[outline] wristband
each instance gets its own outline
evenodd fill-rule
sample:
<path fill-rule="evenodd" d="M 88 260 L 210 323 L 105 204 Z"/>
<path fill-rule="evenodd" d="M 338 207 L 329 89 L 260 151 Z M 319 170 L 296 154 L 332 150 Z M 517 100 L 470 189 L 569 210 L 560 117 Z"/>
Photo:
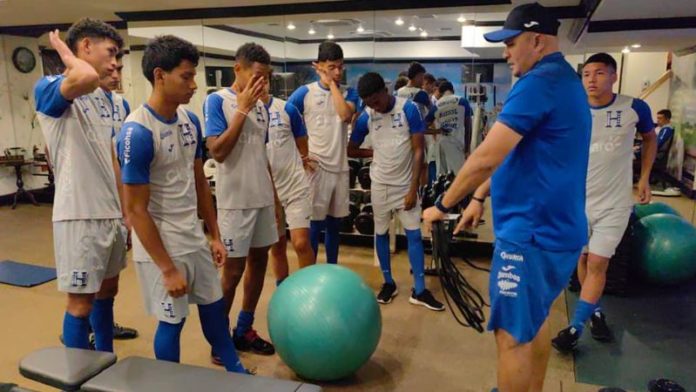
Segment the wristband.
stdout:
<path fill-rule="evenodd" d="M 248 112 L 245 112 L 238 108 L 236 108 L 235 111 L 245 116 L 245 118 L 248 114 Z"/>
<path fill-rule="evenodd" d="M 486 203 L 485 202 L 485 198 L 479 198 L 475 196 L 472 196 L 472 200 L 474 200 L 480 202 L 482 204 Z"/>
<path fill-rule="evenodd" d="M 450 212 L 450 209 L 445 207 L 442 203 L 442 197 L 440 197 L 435 201 L 434 205 L 439 211 L 446 214 Z"/>

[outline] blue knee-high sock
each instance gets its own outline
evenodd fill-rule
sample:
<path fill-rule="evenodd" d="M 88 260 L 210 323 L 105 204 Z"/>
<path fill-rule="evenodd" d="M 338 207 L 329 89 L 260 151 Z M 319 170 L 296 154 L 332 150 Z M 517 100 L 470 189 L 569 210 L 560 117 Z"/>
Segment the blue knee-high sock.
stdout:
<path fill-rule="evenodd" d="M 594 309 L 593 313 L 601 313 L 601 298 L 599 299 L 595 305 L 595 309 Z"/>
<path fill-rule="evenodd" d="M 324 243 L 326 249 L 327 263 L 332 264 L 337 264 L 338 259 L 339 245 L 339 239 L 340 241 L 339 233 L 341 218 L 331 217 L 333 216 L 327 216 L 326 223 L 326 230 Z"/>
<path fill-rule="evenodd" d="M 310 223 L 310 240 L 311 246 L 314 252 L 314 254 L 318 256 L 318 249 L 319 239 L 321 232 L 325 230 L 326 224 L 326 220 L 312 220 Z"/>
<path fill-rule="evenodd" d="M 238 314 L 237 325 L 235 329 L 235 336 L 242 337 L 246 332 L 250 330 L 253 324 L 254 318 L 254 312 L 242 311 Z"/>
<path fill-rule="evenodd" d="M 154 338 L 154 350 L 156 359 L 179 363 L 180 359 L 180 335 L 185 323 L 185 317 L 179 324 L 173 324 L 161 321 L 159 323 Z"/>
<path fill-rule="evenodd" d="M 235 350 L 234 344 L 229 331 L 229 320 L 224 309 L 224 301 L 221 299 L 211 304 L 205 305 L 198 305 L 200 321 L 205 338 L 211 346 L 215 355 L 219 356 L 223 363 L 227 371 L 242 373 L 246 372 L 239 359 Z"/>
<path fill-rule="evenodd" d="M 63 325 L 63 338 L 65 346 L 69 348 L 89 349 L 89 317 L 76 317 L 66 312 L 64 316 Z"/>
<path fill-rule="evenodd" d="M 90 324 L 95 335 L 95 342 L 96 350 L 100 351 L 113 352 L 113 329 L 114 315 L 113 310 L 114 302 L 114 298 L 108 298 L 104 299 L 96 299 L 93 304 L 93 308 L 89 318 Z"/>
<path fill-rule="evenodd" d="M 413 274 L 414 282 L 414 290 L 416 295 L 422 293 L 425 288 L 424 275 L 424 252 L 422 238 L 420 229 L 416 229 L 414 230 L 405 230 L 407 241 L 408 252 L 409 260 Z"/>
<path fill-rule="evenodd" d="M 389 244 L 389 236 L 388 232 L 384 234 L 376 234 L 375 245 L 380 266 L 386 284 L 387 283 L 394 284 L 394 282 L 391 271 L 390 253 Z"/>
<path fill-rule="evenodd" d="M 575 328 L 578 334 L 582 334 L 586 322 L 591 316 L 595 310 L 597 304 L 592 304 L 581 299 L 577 303 L 573 318 L 572 318 L 570 325 L 571 327 Z"/>

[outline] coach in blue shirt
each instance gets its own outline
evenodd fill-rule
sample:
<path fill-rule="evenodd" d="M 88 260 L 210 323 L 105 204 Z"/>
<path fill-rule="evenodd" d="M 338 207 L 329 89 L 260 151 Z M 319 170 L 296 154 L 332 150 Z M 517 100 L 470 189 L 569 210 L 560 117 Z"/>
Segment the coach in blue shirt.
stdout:
<path fill-rule="evenodd" d="M 501 392 L 542 391 L 550 346 L 547 319 L 551 305 L 567 283 L 587 238 L 587 224 L 585 214 L 585 184 L 591 128 L 591 116 L 586 94 L 576 73 L 559 52 L 557 34 L 559 23 L 548 10 L 537 3 L 520 5 L 511 11 L 502 29 L 485 35 L 487 41 L 505 43 L 504 56 L 518 80 L 513 87 L 495 123 L 483 143 L 473 152 L 442 199 L 423 213 L 426 224 L 444 218 L 446 213 L 474 189 L 474 199 L 464 211 L 457 229 L 477 224 L 483 212 L 483 204 L 490 189 L 496 243 L 491 268 L 490 282 L 491 314 L 488 329 L 494 331 L 498 348 L 498 387 Z"/>

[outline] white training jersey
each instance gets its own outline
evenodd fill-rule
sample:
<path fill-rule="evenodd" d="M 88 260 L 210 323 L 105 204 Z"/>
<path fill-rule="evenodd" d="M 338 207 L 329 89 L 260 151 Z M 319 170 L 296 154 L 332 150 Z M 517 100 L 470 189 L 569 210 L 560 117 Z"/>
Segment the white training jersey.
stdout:
<path fill-rule="evenodd" d="M 317 160 L 320 166 L 325 170 L 331 172 L 348 172 L 347 151 L 348 124 L 341 120 L 334 106 L 330 90 L 324 88 L 318 81 L 300 87 L 290 96 L 288 101 L 296 107 L 303 116 L 308 135 L 309 155 Z M 342 89 L 344 97 L 355 109 L 359 108 L 359 100 L 356 89 L 350 88 Z"/>
<path fill-rule="evenodd" d="M 431 106 L 431 102 L 430 98 L 425 90 L 417 87 L 404 86 L 398 90 L 396 95 L 399 97 L 410 100 L 415 103 L 423 120 L 426 116 Z"/>
<path fill-rule="evenodd" d="M 266 148 L 275 187 L 280 201 L 284 204 L 304 195 L 308 194 L 309 184 L 302 162 L 301 156 L 295 142 L 296 138 L 308 136 L 301 114 L 295 106 L 281 99 L 273 98 L 267 106 L 269 114 L 269 139 Z"/>
<path fill-rule="evenodd" d="M 466 132 L 465 123 L 466 118 L 472 115 L 471 107 L 466 99 L 452 94 L 442 96 L 437 102 L 436 105 L 431 108 L 425 120 L 426 123 L 433 122 L 436 128 L 443 131 L 439 139 L 439 144 L 450 144 L 463 151 L 465 147 Z"/>
<path fill-rule="evenodd" d="M 266 153 L 266 143 L 268 135 L 269 114 L 262 101 L 258 101 L 255 106 L 249 112 L 243 124 L 243 128 L 236 145 L 222 163 L 217 163 L 216 189 L 217 205 L 218 209 L 243 209 L 260 208 L 274 205 L 273 185 L 268 168 L 269 164 Z M 229 87 L 208 95 L 204 105 L 205 127 L 205 137 L 220 136 L 227 129 L 229 122 L 237 109 L 237 95 Z"/>
<path fill-rule="evenodd" d="M 651 132 L 654 127 L 649 106 L 642 100 L 622 95 L 615 95 L 611 103 L 602 107 L 591 107 L 592 121 L 592 131 L 587 178 L 586 199 L 586 210 L 592 211 L 633 206 L 632 187 L 632 176 L 633 142 L 636 131 L 643 133 Z"/>
<path fill-rule="evenodd" d="M 114 138 L 118 134 L 127 116 L 131 113 L 130 106 L 126 99 L 122 96 L 116 93 L 109 91 L 104 91 L 106 96 L 112 104 L 113 111 L 114 131 Z"/>
<path fill-rule="evenodd" d="M 409 186 L 412 180 L 413 158 L 411 135 L 425 132 L 423 121 L 415 104 L 403 98 L 395 97 L 391 108 L 385 113 L 380 113 L 368 107 L 357 120 L 355 128 L 351 134 L 351 142 L 361 145 L 368 133 L 371 135 L 373 158 L 370 168 L 370 177 L 372 182 L 382 184 L 396 186 Z"/>
<path fill-rule="evenodd" d="M 194 160 L 203 158 L 202 141 L 201 124 L 195 115 L 181 107 L 177 109 L 176 118 L 168 120 L 158 115 L 147 105 L 143 105 L 128 116 L 117 138 L 117 148 L 123 184 L 149 184 L 150 195 L 148 210 L 158 230 L 167 253 L 172 257 L 192 253 L 206 245 L 206 239 L 198 218 L 196 185 L 194 171 Z M 152 261 L 136 234 L 133 238 L 133 259 L 139 261 Z"/>
<path fill-rule="evenodd" d="M 37 115 L 50 155 L 55 177 L 55 194 L 53 210 L 53 221 L 88 219 L 116 219 L 122 217 L 120 202 L 117 189 L 112 157 L 113 151 L 112 138 L 115 133 L 112 105 L 101 88 L 70 101 L 65 99 L 60 92 L 60 87 L 65 78 L 62 74 L 40 78 L 34 89 Z"/>

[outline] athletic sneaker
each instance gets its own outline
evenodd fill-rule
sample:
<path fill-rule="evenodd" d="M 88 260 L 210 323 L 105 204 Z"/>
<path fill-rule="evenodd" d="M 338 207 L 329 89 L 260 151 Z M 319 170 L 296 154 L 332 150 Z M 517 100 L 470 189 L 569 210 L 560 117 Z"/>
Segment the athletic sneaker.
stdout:
<path fill-rule="evenodd" d="M 425 289 L 418 295 L 415 294 L 415 290 L 412 289 L 412 293 L 409 301 L 411 304 L 424 306 L 431 310 L 437 311 L 441 311 L 445 310 L 445 305 L 435 299 L 432 294 L 429 290 Z"/>
<path fill-rule="evenodd" d="M 680 385 L 674 381 L 666 379 L 657 379 L 649 381 L 648 386 L 648 390 L 651 392 L 686 392 L 685 388 Z"/>
<path fill-rule="evenodd" d="M 564 354 L 570 353 L 576 349 L 578 341 L 580 336 L 577 330 L 574 327 L 570 326 L 558 333 L 557 337 L 552 339 L 552 345 L 555 349 Z"/>
<path fill-rule="evenodd" d="M 611 342 L 613 339 L 613 335 L 606 322 L 606 318 L 604 314 L 600 312 L 595 312 L 591 317 L 590 322 L 591 336 L 596 340 L 602 342 Z"/>
<path fill-rule="evenodd" d="M 239 351 L 250 352 L 261 355 L 273 355 L 275 352 L 274 346 L 269 342 L 261 338 L 254 329 L 249 329 L 242 337 L 238 337 L 234 332 L 235 328 L 232 335 L 235 347 Z"/>
<path fill-rule="evenodd" d="M 387 304 L 391 303 L 393 298 L 398 294 L 398 289 L 394 283 L 384 283 L 381 288 L 377 296 L 377 302 L 383 304 Z"/>
<path fill-rule="evenodd" d="M 114 322 L 113 329 L 114 339 L 119 340 L 124 340 L 135 339 L 138 335 L 138 330 L 131 328 L 122 326 Z"/>

